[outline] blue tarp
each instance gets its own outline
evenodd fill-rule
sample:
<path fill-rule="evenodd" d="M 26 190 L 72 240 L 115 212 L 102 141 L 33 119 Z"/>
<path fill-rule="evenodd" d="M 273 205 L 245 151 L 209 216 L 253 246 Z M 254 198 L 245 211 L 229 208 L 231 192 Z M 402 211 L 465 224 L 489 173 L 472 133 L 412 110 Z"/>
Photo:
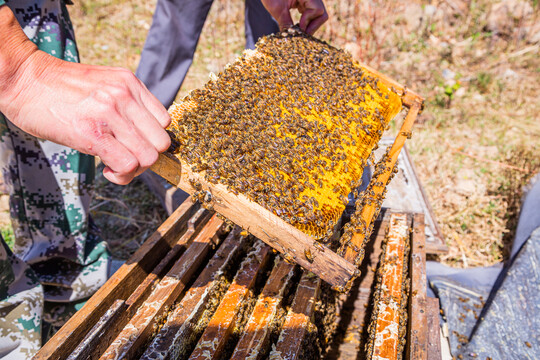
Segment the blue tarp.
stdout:
<path fill-rule="evenodd" d="M 427 272 L 431 295 L 439 298 L 449 332 L 450 349 L 454 357 L 466 359 L 540 359 L 540 181 L 536 181 L 526 197 L 522 207 L 509 262 L 485 268 L 454 269 L 432 261 L 427 263 Z"/>

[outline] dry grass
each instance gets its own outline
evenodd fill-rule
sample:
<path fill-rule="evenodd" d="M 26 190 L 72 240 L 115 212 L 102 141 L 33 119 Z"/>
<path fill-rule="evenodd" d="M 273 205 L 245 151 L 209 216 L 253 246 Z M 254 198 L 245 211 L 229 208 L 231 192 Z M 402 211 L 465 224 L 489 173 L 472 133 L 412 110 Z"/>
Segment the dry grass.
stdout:
<path fill-rule="evenodd" d="M 166 213 L 158 199 L 152 194 L 141 180 L 136 179 L 128 186 L 121 186 L 110 183 L 103 176 L 99 175 L 96 180 L 96 188 L 95 195 L 90 208 L 90 212 L 100 229 L 102 237 L 108 242 L 114 257 L 121 259 L 127 259 L 157 228 L 167 217 Z M 97 169 L 100 174 L 103 168 L 102 163 Z"/>
<path fill-rule="evenodd" d="M 540 122 L 538 45 L 530 42 L 531 34 L 520 35 L 528 28 L 537 26 L 538 4 L 524 0 L 533 10 L 532 14 L 512 18 L 510 30 L 500 31 L 497 35 L 488 25 L 488 14 L 494 2 L 482 0 L 467 4 L 458 0 L 426 3 L 374 0 L 370 2 L 325 0 L 332 19 L 317 34 L 337 46 L 347 48 L 354 56 L 386 73 L 426 96 L 426 106 L 409 147 L 450 249 L 449 254 L 440 258 L 446 263 L 461 267 L 486 265 L 501 261 L 515 225 L 521 187 L 540 166 Z M 83 63 L 122 66 L 135 70 L 156 1 L 83 0 L 70 7 Z M 118 254 L 124 256 L 162 220 L 163 214 L 158 211 L 159 204 L 150 201 L 139 183 L 120 190 L 98 178 L 98 194 L 103 197 L 119 199 L 128 209 L 115 201 L 97 198 L 93 204 L 96 219 Z M 243 5 L 241 1 L 221 0 L 213 5 L 202 35 L 193 65 L 181 91 L 181 95 L 205 82 L 210 71 L 217 72 L 240 53 L 244 43 L 243 30 Z M 126 219 L 111 216 L 103 211 L 116 212 Z M 526 171 L 510 169 L 507 165 L 519 167 Z"/>

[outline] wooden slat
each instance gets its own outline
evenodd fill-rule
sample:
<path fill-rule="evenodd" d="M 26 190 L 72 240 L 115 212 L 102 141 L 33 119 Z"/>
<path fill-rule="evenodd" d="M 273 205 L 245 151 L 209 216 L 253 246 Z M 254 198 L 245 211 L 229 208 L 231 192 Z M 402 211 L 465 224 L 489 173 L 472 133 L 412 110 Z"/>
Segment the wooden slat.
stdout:
<path fill-rule="evenodd" d="M 83 359 L 87 358 L 96 359 L 103 353 L 122 330 L 152 290 L 154 286 L 164 274 L 166 270 L 192 242 L 195 237 L 209 218 L 210 214 L 207 210 L 201 208 L 188 221 L 187 230 L 178 240 L 171 250 L 163 257 L 159 263 L 135 290 L 117 311 L 118 313 L 105 329 L 101 331 L 98 337 L 88 341 L 84 344 L 88 347 L 87 357 L 78 356 L 77 359 Z"/>
<path fill-rule="evenodd" d="M 428 321 L 428 327 L 427 331 L 428 335 L 427 355 L 427 359 L 432 360 L 442 360 L 441 345 L 441 339 L 439 317 L 439 311 L 440 311 L 438 298 L 427 297 L 426 310 Z"/>
<path fill-rule="evenodd" d="M 293 303 L 284 323 L 278 340 L 274 348 L 270 354 L 270 359 L 283 359 L 292 360 L 299 359 L 302 354 L 303 348 L 303 341 L 310 330 L 311 320 L 315 310 L 315 305 L 320 289 L 321 280 L 313 274 L 308 272 L 304 272 L 297 289 Z"/>
<path fill-rule="evenodd" d="M 343 322 L 346 326 L 342 326 L 336 330 L 334 343 L 325 358 L 326 360 L 349 359 L 357 359 L 359 351 L 363 355 L 365 346 L 363 332 L 366 331 L 369 323 L 369 314 L 366 314 L 369 305 L 370 297 L 375 279 L 375 270 L 380 258 L 382 243 L 386 235 L 389 223 L 390 215 L 383 217 L 382 221 L 376 220 L 371 239 L 366 248 L 366 256 L 360 268 L 361 274 L 360 278 L 357 280 L 349 293 L 341 295 L 343 303 L 342 307 L 337 313 L 340 323 Z"/>
<path fill-rule="evenodd" d="M 285 290 L 289 285 L 294 273 L 294 265 L 288 263 L 283 260 L 279 260 L 280 262 L 273 270 L 255 306 L 251 316 L 237 345 L 231 359 L 236 360 L 245 359 L 256 360 L 260 358 L 260 353 L 268 343 L 270 334 L 270 329 L 269 325 L 277 314 L 280 305 L 282 301 Z"/>
<path fill-rule="evenodd" d="M 250 289 L 254 287 L 257 276 L 264 268 L 270 257 L 270 248 L 261 242 L 257 242 L 254 246 L 254 248 L 247 256 L 224 297 L 201 337 L 195 349 L 189 358 L 193 360 L 198 359 L 214 359 L 218 357 L 223 350 L 235 325 L 238 313 L 247 297 Z"/>
<path fill-rule="evenodd" d="M 424 215 L 420 214 L 414 216 L 413 222 L 414 230 L 412 235 L 411 256 L 409 268 L 411 273 L 411 285 L 412 289 L 409 304 L 409 324 L 407 359 L 421 360 L 428 359 L 427 354 L 427 323 L 426 304 L 427 290 L 425 247 Z"/>
<path fill-rule="evenodd" d="M 379 265 L 378 274 L 380 282 L 377 286 L 378 293 L 373 308 L 374 314 L 368 350 L 368 359 L 384 359 L 393 360 L 398 359 L 401 349 L 400 325 L 403 323 L 401 310 L 408 297 L 403 292 L 403 284 L 406 280 L 407 252 L 407 247 L 409 239 L 409 222 L 406 214 L 392 214 L 390 218 L 390 226 L 386 241 L 385 251 Z"/>
<path fill-rule="evenodd" d="M 140 306 L 154 286 L 160 279 L 166 269 L 171 263 L 175 259 L 186 250 L 187 247 L 194 241 L 195 237 L 207 222 L 206 220 L 209 220 L 209 212 L 203 209 L 199 209 L 197 213 L 188 221 L 188 230 L 182 235 L 174 246 L 159 263 L 130 296 L 126 301 L 126 304 L 131 308 L 126 312 L 132 313 L 131 309 L 136 309 Z"/>
<path fill-rule="evenodd" d="M 78 360 L 91 358 L 95 346 L 99 345 L 101 337 L 100 335 L 108 329 L 123 312 L 126 307 L 124 300 L 116 300 L 111 307 L 96 323 L 79 345 L 71 354 L 68 358 L 68 360 Z"/>
<path fill-rule="evenodd" d="M 295 262 L 319 276 L 325 281 L 337 287 L 344 287 L 353 276 L 357 274 L 356 267 L 323 245 L 321 251 L 313 245 L 314 241 L 311 237 L 286 222 L 263 207 L 251 201 L 245 196 L 241 194 L 236 195 L 228 191 L 225 185 L 208 183 L 201 173 L 192 172 L 189 166 L 172 155 L 164 153 L 160 155 L 158 161 L 152 166 L 152 170 L 183 190 L 191 194 L 195 192 L 189 180 L 190 179 L 197 181 L 202 185 L 202 189 L 211 193 L 212 197 L 211 204 L 215 210 L 283 254 L 288 254 Z M 304 254 L 310 252 L 314 259 L 307 259 Z"/>
<path fill-rule="evenodd" d="M 50 359 L 59 360 L 67 358 L 100 317 L 106 312 L 117 299 L 126 299 L 128 296 L 151 271 L 160 260 L 172 247 L 176 239 L 187 229 L 187 221 L 199 208 L 199 204 L 194 204 L 188 199 L 153 233 L 125 264 L 120 267 L 113 275 L 86 303 L 36 354 L 35 359 Z"/>
<path fill-rule="evenodd" d="M 372 178 L 370 184 L 380 184 L 377 186 L 373 186 L 372 189 L 374 193 L 373 196 L 377 197 L 381 196 L 389 181 L 393 169 L 396 164 L 400 152 L 407 138 L 407 134 L 411 132 L 415 120 L 420 110 L 422 103 L 416 102 L 411 107 L 404 120 L 400 130 L 388 154 L 389 160 L 386 164 L 387 170 Z M 348 262 L 353 263 L 356 261 L 358 254 L 353 248 L 362 249 L 365 245 L 366 236 L 370 235 L 366 233 L 355 233 L 351 240 L 352 246 L 347 247 L 344 257 Z M 367 228 L 375 220 L 374 217 L 380 209 L 380 205 L 375 202 L 364 206 L 360 212 L 360 216 Z"/>
<path fill-rule="evenodd" d="M 247 237 L 238 237 L 241 228 L 236 227 L 227 237 L 186 294 L 178 305 L 169 316 L 167 321 L 141 358 L 142 359 L 156 359 L 177 358 L 179 354 L 183 352 L 182 348 L 188 346 L 196 325 L 206 308 L 209 301 L 214 297 L 218 287 L 219 279 L 227 267 L 231 266 L 231 263 L 237 259 L 243 248 L 248 242 Z"/>
<path fill-rule="evenodd" d="M 134 357 L 142 344 L 147 341 L 148 337 L 153 331 L 152 327 L 156 324 L 158 317 L 163 316 L 164 310 L 175 302 L 189 280 L 204 260 L 212 245 L 219 242 L 219 231 L 224 223 L 215 214 L 191 245 L 156 287 L 128 324 L 120 333 L 101 358 L 106 359 L 130 359 Z"/>

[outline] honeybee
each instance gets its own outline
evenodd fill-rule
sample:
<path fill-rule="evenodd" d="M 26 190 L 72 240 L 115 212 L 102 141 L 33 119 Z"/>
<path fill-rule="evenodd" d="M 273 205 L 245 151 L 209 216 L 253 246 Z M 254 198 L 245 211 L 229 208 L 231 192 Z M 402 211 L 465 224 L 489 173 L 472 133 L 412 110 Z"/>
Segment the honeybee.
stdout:
<path fill-rule="evenodd" d="M 294 260 L 296 259 L 296 256 L 289 254 L 291 253 L 286 252 L 281 254 L 283 255 L 282 256 L 285 261 L 290 264 L 294 264 Z"/>
<path fill-rule="evenodd" d="M 324 245 L 319 242 L 320 241 L 314 241 L 312 245 L 320 251 L 324 252 L 325 250 L 325 249 Z"/>
<path fill-rule="evenodd" d="M 313 263 L 314 259 L 313 260 L 313 256 L 310 249 L 308 248 L 307 247 L 304 251 L 304 254 L 307 260 L 311 263 Z"/>

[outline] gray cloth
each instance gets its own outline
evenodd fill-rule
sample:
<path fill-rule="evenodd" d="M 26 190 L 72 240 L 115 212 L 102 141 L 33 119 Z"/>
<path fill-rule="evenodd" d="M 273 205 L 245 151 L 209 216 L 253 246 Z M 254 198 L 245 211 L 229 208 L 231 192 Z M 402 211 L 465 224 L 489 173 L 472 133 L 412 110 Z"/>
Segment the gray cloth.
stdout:
<path fill-rule="evenodd" d="M 470 342 L 463 347 L 461 352 L 465 359 L 469 358 L 516 359 L 540 359 L 540 228 L 539 226 L 533 233 L 518 253 L 502 279 L 500 287 L 496 288 L 480 316 L 480 320 L 476 324 L 471 336 Z"/>
<path fill-rule="evenodd" d="M 427 272 L 429 284 L 440 301 L 448 327 L 451 352 L 453 356 L 461 356 L 465 359 L 485 358 L 498 359 L 540 359 L 540 272 L 538 268 L 540 263 L 540 181 L 536 181 L 527 195 L 522 207 L 510 258 L 507 263 L 484 268 L 462 269 L 455 269 L 433 262 L 427 262 Z"/>
<path fill-rule="evenodd" d="M 147 37 L 136 74 L 166 108 L 170 107 L 174 100 L 190 67 L 199 38 L 213 0 L 158 0 L 151 27 Z M 270 15 L 259 0 L 245 0 L 245 22 L 246 48 L 252 48 L 259 37 L 279 31 L 277 23 Z"/>
<path fill-rule="evenodd" d="M 517 253 L 525 242 L 536 228 L 540 227 L 540 174 L 537 174 L 535 178 L 532 182 L 532 186 L 527 192 L 520 212 L 520 216 L 513 244 L 510 258 L 513 258 Z"/>

